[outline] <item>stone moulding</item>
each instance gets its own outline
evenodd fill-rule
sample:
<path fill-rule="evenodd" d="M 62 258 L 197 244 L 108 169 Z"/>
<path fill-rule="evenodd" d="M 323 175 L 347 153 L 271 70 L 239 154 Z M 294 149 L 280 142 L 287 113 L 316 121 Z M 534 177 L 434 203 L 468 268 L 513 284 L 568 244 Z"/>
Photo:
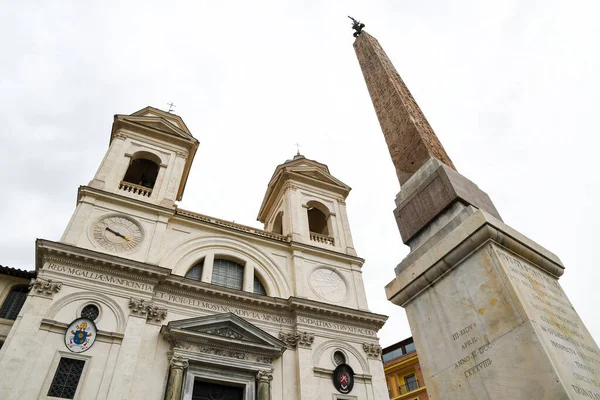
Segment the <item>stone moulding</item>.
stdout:
<path fill-rule="evenodd" d="M 29 285 L 30 293 L 44 297 L 52 298 L 55 293 L 59 292 L 62 287 L 62 282 L 57 282 L 50 279 L 46 279 L 39 277 L 38 278 L 32 279 Z"/>
<path fill-rule="evenodd" d="M 167 309 L 156 306 L 153 302 L 141 299 L 130 298 L 129 307 L 131 310 L 132 315 L 144 318 L 146 318 L 147 322 L 155 324 L 161 324 L 167 315 Z"/>
<path fill-rule="evenodd" d="M 363 343 L 363 349 L 369 358 L 381 358 L 382 352 L 382 348 L 378 344 L 368 343 Z"/>
<path fill-rule="evenodd" d="M 406 268 L 392 281 L 385 286 L 387 298 L 395 304 L 404 307 L 424 290 L 461 262 L 467 255 L 487 242 L 491 241 L 517 254 L 556 278 L 560 277 L 564 272 L 564 267 L 558 257 L 500 221 L 480 209 L 468 218 L 420 258 Z"/>

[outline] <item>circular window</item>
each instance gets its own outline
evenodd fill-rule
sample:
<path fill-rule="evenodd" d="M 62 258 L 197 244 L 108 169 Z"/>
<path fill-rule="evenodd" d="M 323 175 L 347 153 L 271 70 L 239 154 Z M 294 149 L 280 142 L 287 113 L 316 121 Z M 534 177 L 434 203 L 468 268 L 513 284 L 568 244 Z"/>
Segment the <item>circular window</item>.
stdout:
<path fill-rule="evenodd" d="M 346 358 L 344 354 L 340 351 L 336 351 L 333 356 L 334 362 L 336 366 L 337 366 L 341 364 L 345 364 L 346 362 Z"/>
<path fill-rule="evenodd" d="M 84 307 L 81 312 L 81 316 L 82 318 L 86 318 L 92 321 L 94 321 L 98 318 L 99 314 L 99 309 L 96 305 L 92 304 L 89 304 Z"/>

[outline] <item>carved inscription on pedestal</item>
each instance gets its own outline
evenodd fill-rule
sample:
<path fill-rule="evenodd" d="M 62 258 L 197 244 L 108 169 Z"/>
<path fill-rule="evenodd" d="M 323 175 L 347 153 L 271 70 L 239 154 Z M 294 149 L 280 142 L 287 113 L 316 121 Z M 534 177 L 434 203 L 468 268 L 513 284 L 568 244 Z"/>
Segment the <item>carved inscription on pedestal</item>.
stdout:
<path fill-rule="evenodd" d="M 530 320 L 534 321 L 540 332 L 540 337 L 564 382 L 566 388 L 578 398 L 600 399 L 600 350 L 587 330 L 562 289 L 557 279 L 547 274 L 532 264 L 511 254 L 506 251 L 496 248 L 502 265 Z"/>

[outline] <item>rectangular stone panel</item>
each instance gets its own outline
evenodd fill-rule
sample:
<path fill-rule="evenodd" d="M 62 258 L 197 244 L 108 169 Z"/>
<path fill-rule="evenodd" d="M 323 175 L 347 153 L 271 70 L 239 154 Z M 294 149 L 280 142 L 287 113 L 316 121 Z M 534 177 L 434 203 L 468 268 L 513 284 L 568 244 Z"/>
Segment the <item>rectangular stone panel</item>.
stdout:
<path fill-rule="evenodd" d="M 597 382 L 598 349 L 564 294 L 556 279 L 497 245 L 490 241 L 472 252 L 449 272 L 430 286 L 405 306 L 423 366 L 422 370 L 432 399 L 571 399 L 600 398 Z"/>

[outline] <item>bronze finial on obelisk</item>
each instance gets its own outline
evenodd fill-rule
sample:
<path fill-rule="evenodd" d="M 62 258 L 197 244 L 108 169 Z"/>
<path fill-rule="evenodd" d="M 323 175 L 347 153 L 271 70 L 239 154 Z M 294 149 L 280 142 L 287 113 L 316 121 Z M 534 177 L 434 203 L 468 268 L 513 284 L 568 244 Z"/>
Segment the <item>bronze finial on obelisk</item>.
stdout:
<path fill-rule="evenodd" d="M 359 24 L 363 26 L 354 34 L 357 38 L 353 44 L 378 118 L 399 180 L 401 185 L 430 158 L 435 158 L 451 168 L 456 169 L 454 165 L 419 107 L 405 84 L 382 48 L 376 39 L 363 30 L 364 24 Z"/>

